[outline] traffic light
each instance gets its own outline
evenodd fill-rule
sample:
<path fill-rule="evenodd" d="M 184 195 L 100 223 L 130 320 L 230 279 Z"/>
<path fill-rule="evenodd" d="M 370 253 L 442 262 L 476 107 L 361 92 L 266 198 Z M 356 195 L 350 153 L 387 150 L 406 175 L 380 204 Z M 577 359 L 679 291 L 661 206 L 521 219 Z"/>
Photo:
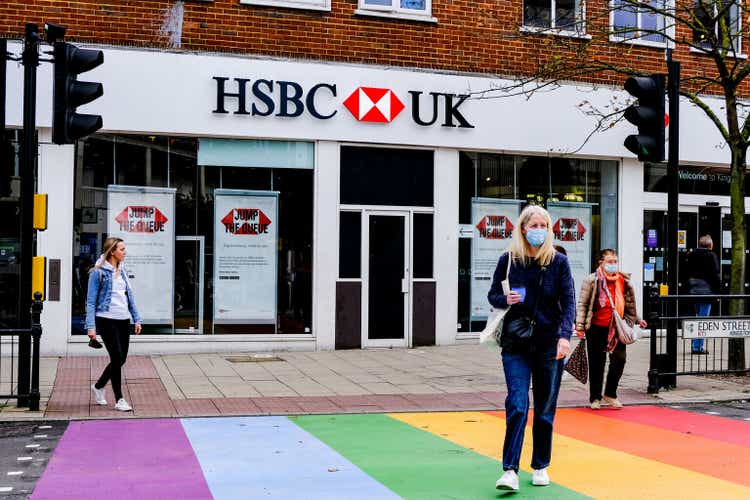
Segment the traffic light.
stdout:
<path fill-rule="evenodd" d="M 101 83 L 87 82 L 76 80 L 78 75 L 95 68 L 103 63 L 103 52 L 99 50 L 81 49 L 67 42 L 58 41 L 54 42 L 54 58 L 55 62 L 54 79 L 54 91 L 53 130 L 52 139 L 54 144 L 72 144 L 78 139 L 99 130 L 103 125 L 101 116 L 76 113 L 76 108 L 92 101 L 103 95 L 103 87 Z"/>
<path fill-rule="evenodd" d="M 630 77 L 625 81 L 624 89 L 638 100 L 637 104 L 632 105 L 625 110 L 624 115 L 625 119 L 638 127 L 638 135 L 628 135 L 624 143 L 625 147 L 637 156 L 639 161 L 650 162 L 662 162 L 665 158 L 665 82 L 663 75 L 655 74 L 648 77 Z"/>

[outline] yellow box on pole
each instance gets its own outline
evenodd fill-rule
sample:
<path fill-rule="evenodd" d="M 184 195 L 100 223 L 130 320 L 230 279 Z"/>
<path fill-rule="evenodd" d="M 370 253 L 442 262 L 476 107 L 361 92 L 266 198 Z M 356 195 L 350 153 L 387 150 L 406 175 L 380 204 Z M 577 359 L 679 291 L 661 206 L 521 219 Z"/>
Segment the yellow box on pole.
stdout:
<path fill-rule="evenodd" d="M 38 291 L 42 296 L 42 300 L 45 300 L 46 294 L 46 257 L 42 256 L 34 256 L 32 259 L 32 301 L 34 298 L 34 294 Z"/>
<path fill-rule="evenodd" d="M 659 287 L 659 292 L 660 296 L 667 296 L 669 293 L 669 286 L 666 284 L 660 284 Z"/>
<path fill-rule="evenodd" d="M 43 231 L 47 229 L 47 194 L 34 194 L 33 228 L 39 231 Z"/>

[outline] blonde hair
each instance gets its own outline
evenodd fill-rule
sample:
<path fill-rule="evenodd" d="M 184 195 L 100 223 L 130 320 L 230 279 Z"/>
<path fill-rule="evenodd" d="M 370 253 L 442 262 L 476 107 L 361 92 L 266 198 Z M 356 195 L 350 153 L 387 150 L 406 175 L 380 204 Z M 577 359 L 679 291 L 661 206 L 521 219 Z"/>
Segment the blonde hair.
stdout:
<path fill-rule="evenodd" d="M 95 266 L 98 270 L 101 268 L 104 262 L 108 261 L 112 254 L 116 249 L 119 243 L 124 241 L 123 239 L 116 237 L 109 237 L 104 241 L 102 251 L 102 256 L 103 258 L 98 261 Z"/>
<path fill-rule="evenodd" d="M 514 259 L 519 260 L 526 264 L 534 259 L 542 266 L 546 266 L 550 264 L 554 258 L 556 252 L 553 244 L 554 238 L 551 218 L 546 209 L 536 205 L 528 205 L 520 214 L 517 225 L 514 229 L 509 249 Z M 532 248 L 526 239 L 522 231 L 533 215 L 539 215 L 543 217 L 547 224 L 547 236 L 542 244 L 537 250 L 536 258 L 531 256 Z"/>

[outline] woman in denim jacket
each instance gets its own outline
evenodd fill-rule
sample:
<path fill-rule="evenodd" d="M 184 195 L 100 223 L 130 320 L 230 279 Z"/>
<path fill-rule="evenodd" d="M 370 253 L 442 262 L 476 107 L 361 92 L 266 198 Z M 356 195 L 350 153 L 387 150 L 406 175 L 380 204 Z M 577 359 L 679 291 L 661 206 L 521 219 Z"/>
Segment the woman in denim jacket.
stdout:
<path fill-rule="evenodd" d="M 123 397 L 121 387 L 121 370 L 126 360 L 129 346 L 130 326 L 131 318 L 135 326 L 134 330 L 136 335 L 141 334 L 141 319 L 135 304 L 134 295 L 122 265 L 126 255 L 126 248 L 123 239 L 111 237 L 104 242 L 102 255 L 90 272 L 86 308 L 86 326 L 88 336 L 92 339 L 96 338 L 97 333 L 101 336 L 110 357 L 110 362 L 105 368 L 97 382 L 91 386 L 95 401 L 100 405 L 107 405 L 103 388 L 110 379 L 116 402 L 114 409 L 121 411 L 132 411 L 131 407 Z"/>

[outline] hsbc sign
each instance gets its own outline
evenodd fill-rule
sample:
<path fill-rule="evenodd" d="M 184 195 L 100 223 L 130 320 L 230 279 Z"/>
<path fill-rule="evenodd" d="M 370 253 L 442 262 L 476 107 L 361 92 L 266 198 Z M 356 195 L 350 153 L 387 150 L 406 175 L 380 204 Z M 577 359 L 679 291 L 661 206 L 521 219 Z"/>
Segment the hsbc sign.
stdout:
<path fill-rule="evenodd" d="M 460 109 L 470 95 L 409 90 L 406 95 L 398 95 L 393 89 L 362 86 L 355 88 L 342 102 L 338 98 L 337 84 L 319 83 L 307 88 L 296 82 L 261 79 L 254 80 L 243 78 L 212 77 L 216 84 L 216 106 L 212 113 L 272 117 L 295 118 L 307 114 L 318 120 L 328 120 L 334 118 L 342 106 L 358 121 L 387 124 L 402 118 L 402 112 L 409 106 L 412 121 L 419 126 L 427 127 L 437 125 L 453 128 L 474 128 Z"/>

